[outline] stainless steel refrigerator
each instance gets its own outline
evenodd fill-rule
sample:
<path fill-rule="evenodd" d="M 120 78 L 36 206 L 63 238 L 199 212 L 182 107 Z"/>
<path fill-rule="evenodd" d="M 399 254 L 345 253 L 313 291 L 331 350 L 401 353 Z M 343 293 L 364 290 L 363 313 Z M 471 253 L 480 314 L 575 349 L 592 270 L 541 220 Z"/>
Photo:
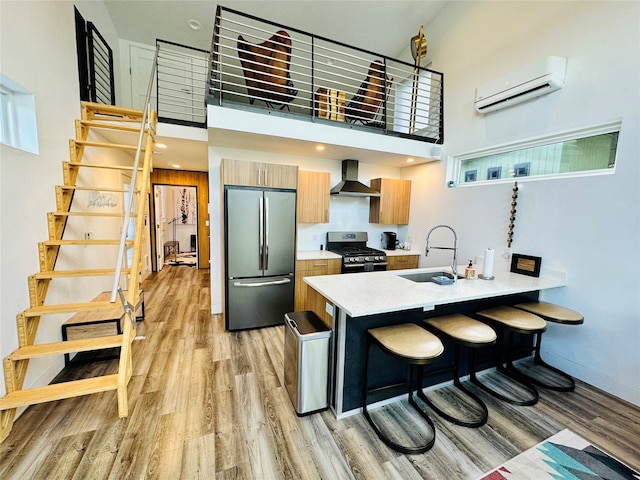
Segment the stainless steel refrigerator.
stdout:
<path fill-rule="evenodd" d="M 225 262 L 226 266 L 225 313 L 226 330 L 238 330 L 284 324 L 284 314 L 293 311 L 294 299 L 295 233 L 296 195 L 295 191 L 226 186 L 224 191 L 225 213 Z"/>

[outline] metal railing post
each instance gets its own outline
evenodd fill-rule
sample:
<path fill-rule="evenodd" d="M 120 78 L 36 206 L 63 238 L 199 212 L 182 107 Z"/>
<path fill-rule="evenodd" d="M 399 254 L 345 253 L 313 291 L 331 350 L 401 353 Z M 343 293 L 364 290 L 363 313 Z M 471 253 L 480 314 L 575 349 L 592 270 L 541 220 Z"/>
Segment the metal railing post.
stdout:
<path fill-rule="evenodd" d="M 116 300 L 122 271 L 122 266 L 125 253 L 129 222 L 131 217 L 131 211 L 133 206 L 136 186 L 137 176 L 145 132 L 145 128 L 149 128 L 149 134 L 151 134 L 149 123 L 150 103 L 151 94 L 153 87 L 153 82 L 155 75 L 159 47 L 157 45 L 155 54 L 147 92 L 145 99 L 145 106 L 143 113 L 134 163 L 132 173 L 131 184 L 132 188 L 128 203 L 126 207 L 119 246 L 118 254 L 110 300 L 113 304 Z M 132 265 L 131 268 L 138 268 L 138 265 Z M 143 212 L 138 212 L 138 214 L 143 214 Z"/>

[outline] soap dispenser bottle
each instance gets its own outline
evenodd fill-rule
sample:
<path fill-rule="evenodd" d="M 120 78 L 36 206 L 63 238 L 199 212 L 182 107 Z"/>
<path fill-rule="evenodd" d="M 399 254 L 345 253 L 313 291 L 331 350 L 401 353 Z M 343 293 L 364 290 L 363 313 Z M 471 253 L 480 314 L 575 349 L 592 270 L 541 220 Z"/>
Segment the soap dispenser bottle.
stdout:
<path fill-rule="evenodd" d="M 475 269 L 472 264 L 472 262 L 470 259 L 468 265 L 465 269 L 465 279 L 474 279 L 475 277 Z"/>

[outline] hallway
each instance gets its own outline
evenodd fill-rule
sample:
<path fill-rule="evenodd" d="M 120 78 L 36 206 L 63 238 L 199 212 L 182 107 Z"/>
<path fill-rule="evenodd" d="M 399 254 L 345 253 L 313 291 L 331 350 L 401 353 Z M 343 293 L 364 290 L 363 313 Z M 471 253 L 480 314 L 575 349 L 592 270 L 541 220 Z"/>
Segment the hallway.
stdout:
<path fill-rule="evenodd" d="M 152 479 L 242 478 L 247 479 L 472 479 L 567 427 L 639 471 L 640 467 L 640 410 L 579 382 L 574 394 L 541 391 L 541 400 L 535 407 L 512 407 L 481 394 L 490 408 L 489 424 L 475 430 L 452 425 L 433 416 L 438 432 L 434 449 L 422 455 L 406 456 L 388 449 L 377 439 L 360 414 L 339 421 L 329 412 L 298 418 L 283 385 L 283 326 L 233 333 L 225 332 L 223 317 L 210 313 L 209 270 L 169 266 L 144 281 L 146 312 L 144 327 L 146 339 L 134 343 L 133 358 L 134 370 L 129 389 L 130 417 L 118 420 L 115 391 L 33 406 L 17 420 L 9 437 L 0 447 L 0 476 L 3 480 L 50 479 Z M 91 371 L 113 371 L 116 366 L 114 361 L 100 361 L 65 369 L 58 378 L 79 378 Z M 385 409 L 399 418 L 408 417 L 405 400 Z M 450 387 L 444 389 L 443 399 L 456 400 Z"/>

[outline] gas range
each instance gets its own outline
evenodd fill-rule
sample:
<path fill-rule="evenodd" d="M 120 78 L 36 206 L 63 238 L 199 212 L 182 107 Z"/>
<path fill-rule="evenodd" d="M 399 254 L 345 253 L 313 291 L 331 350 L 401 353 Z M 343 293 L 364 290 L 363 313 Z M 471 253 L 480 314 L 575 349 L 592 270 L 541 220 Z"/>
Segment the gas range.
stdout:
<path fill-rule="evenodd" d="M 327 232 L 327 250 L 338 254 L 342 256 L 342 273 L 368 272 L 386 270 L 387 266 L 386 252 L 372 248 L 366 246 L 368 238 L 367 232 Z"/>

